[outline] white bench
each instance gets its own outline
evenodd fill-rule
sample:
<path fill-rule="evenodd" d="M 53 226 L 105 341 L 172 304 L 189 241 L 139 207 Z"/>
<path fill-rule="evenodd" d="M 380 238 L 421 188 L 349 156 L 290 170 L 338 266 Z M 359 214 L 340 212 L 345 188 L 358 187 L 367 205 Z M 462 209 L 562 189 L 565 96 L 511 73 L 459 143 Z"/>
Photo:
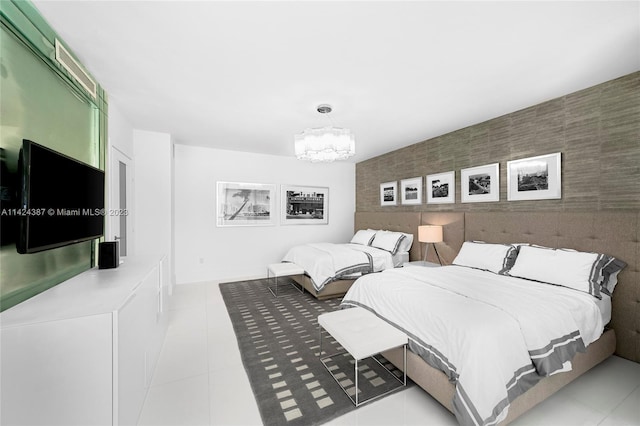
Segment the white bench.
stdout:
<path fill-rule="evenodd" d="M 320 360 L 356 407 L 385 395 L 397 389 L 392 389 L 382 394 L 374 396 L 363 401 L 359 401 L 358 394 L 358 361 L 371 357 L 403 385 L 406 386 L 406 354 L 408 339 L 407 335 L 364 308 L 355 307 L 327 313 L 318 316 L 318 322 L 320 330 Z M 325 359 L 334 357 L 341 353 L 322 356 L 322 329 L 326 330 L 355 360 L 354 368 L 355 384 L 355 400 L 335 376 L 331 368 L 325 363 Z M 402 345 L 404 349 L 403 370 L 404 376 L 402 381 L 392 373 L 373 356 L 390 349 L 396 348 Z"/>
<path fill-rule="evenodd" d="M 268 290 L 276 297 L 278 297 L 278 277 L 286 276 L 299 275 L 304 275 L 304 269 L 297 265 L 293 263 L 281 262 L 283 263 L 276 263 L 267 265 L 267 280 L 269 281 L 272 276 L 275 280 L 275 292 L 269 285 Z M 294 286 L 299 291 L 303 293 L 304 289 L 303 287 L 299 288 L 296 286 L 294 282 L 289 283 Z"/>

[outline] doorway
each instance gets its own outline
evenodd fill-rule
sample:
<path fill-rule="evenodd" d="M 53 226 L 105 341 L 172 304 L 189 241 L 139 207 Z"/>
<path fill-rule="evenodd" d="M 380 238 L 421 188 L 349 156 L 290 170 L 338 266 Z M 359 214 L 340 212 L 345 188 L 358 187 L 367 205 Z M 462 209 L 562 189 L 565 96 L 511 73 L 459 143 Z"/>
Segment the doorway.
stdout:
<path fill-rule="evenodd" d="M 133 186 L 132 184 L 133 180 L 132 159 L 115 147 L 110 145 L 110 150 L 109 163 L 110 167 L 109 180 L 109 207 L 107 211 L 107 232 L 105 236 L 105 240 L 110 241 L 118 241 L 119 245 L 120 257 L 125 257 L 132 252 L 131 235 L 131 230 L 133 218 L 131 216 L 131 197 Z"/>

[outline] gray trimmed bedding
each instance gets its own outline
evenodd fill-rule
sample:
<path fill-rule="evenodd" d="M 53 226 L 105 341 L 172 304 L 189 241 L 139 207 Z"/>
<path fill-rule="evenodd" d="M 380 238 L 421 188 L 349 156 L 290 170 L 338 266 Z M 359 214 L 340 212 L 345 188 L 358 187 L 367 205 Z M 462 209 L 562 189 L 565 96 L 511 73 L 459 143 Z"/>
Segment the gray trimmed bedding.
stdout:
<path fill-rule="evenodd" d="M 570 369 L 573 356 L 599 337 L 604 329 L 604 321 L 596 299 L 587 294 L 568 289 L 456 266 L 440 268 L 411 268 L 391 270 L 359 278 L 345 296 L 342 305 L 365 307 L 406 332 L 410 338 L 410 348 L 430 365 L 444 372 L 456 386 L 453 402 L 453 411 L 461 424 L 496 424 L 507 416 L 510 403 L 546 376 Z"/>
<path fill-rule="evenodd" d="M 356 278 L 353 274 L 367 274 L 373 272 L 378 272 L 395 266 L 393 257 L 390 252 L 370 246 L 355 244 L 311 243 L 292 247 L 283 258 L 283 262 L 290 262 L 302 267 L 310 278 L 316 291 L 320 292 L 328 284 L 335 280 Z"/>

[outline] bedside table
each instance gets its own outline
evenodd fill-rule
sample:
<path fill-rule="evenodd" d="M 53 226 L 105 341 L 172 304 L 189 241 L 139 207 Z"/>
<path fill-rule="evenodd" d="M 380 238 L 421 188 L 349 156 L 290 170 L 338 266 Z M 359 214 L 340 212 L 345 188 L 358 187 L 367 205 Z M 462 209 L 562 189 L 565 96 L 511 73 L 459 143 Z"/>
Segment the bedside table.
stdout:
<path fill-rule="evenodd" d="M 402 267 L 439 267 L 442 265 L 426 261 L 411 261 L 409 262 L 405 262 Z"/>

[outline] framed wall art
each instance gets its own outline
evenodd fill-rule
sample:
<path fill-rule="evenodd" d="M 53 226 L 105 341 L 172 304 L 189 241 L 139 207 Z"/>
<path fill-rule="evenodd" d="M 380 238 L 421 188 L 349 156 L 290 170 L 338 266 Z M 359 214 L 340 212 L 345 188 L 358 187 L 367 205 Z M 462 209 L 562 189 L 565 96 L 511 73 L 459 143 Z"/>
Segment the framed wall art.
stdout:
<path fill-rule="evenodd" d="M 397 196 L 398 198 L 397 189 L 397 180 L 392 182 L 380 183 L 380 198 L 381 206 L 393 206 L 397 205 Z"/>
<path fill-rule="evenodd" d="M 401 180 L 400 185 L 401 203 L 404 205 L 411 205 L 422 204 L 422 176 L 414 178 L 406 179 Z"/>
<path fill-rule="evenodd" d="M 217 226 L 262 226 L 275 225 L 276 191 L 276 185 L 272 184 L 246 183 L 232 182 L 217 182 Z"/>
<path fill-rule="evenodd" d="M 461 171 L 461 202 L 465 203 L 478 202 L 492 202 L 499 201 L 500 186 L 499 181 L 499 163 L 486 165 L 463 169 Z"/>
<path fill-rule="evenodd" d="M 328 224 L 328 206 L 329 188 L 325 187 L 317 187 L 281 185 L 281 200 L 282 204 L 281 213 L 281 224 Z"/>
<path fill-rule="evenodd" d="M 508 201 L 529 200 L 556 199 L 561 199 L 561 152 L 550 154 L 510 161 L 507 162 L 507 197 Z"/>
<path fill-rule="evenodd" d="M 455 203 L 455 172 L 453 171 L 443 173 L 426 175 L 427 204 Z"/>

